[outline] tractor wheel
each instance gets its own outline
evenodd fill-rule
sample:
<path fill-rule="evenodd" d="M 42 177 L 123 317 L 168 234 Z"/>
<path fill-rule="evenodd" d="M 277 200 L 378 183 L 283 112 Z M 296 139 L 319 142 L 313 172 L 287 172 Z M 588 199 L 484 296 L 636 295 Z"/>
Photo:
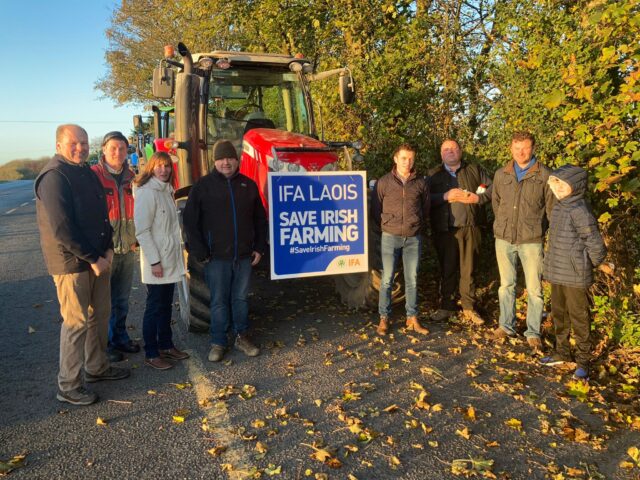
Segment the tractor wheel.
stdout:
<path fill-rule="evenodd" d="M 381 282 L 382 268 L 380 245 L 381 234 L 370 229 L 369 232 L 369 272 L 340 275 L 335 275 L 335 284 L 336 290 L 340 296 L 342 302 L 350 308 L 363 308 L 376 309 L 378 304 L 379 292 Z M 401 265 L 397 265 L 391 290 L 391 302 L 393 306 L 404 301 L 404 294 L 403 275 L 401 269 Z"/>
<path fill-rule="evenodd" d="M 210 296 L 208 287 L 205 281 L 203 265 L 189 256 L 188 261 L 189 307 L 189 319 L 188 330 L 197 333 L 204 333 L 209 331 L 210 317 Z"/>

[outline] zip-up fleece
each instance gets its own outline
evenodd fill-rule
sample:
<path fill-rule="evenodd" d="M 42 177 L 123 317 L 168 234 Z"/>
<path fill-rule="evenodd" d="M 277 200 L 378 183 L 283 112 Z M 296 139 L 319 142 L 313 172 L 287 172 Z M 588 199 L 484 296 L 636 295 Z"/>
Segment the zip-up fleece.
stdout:
<path fill-rule="evenodd" d="M 424 227 L 430 211 L 430 201 L 429 188 L 427 182 L 423 177 L 418 177 L 413 170 L 405 183 L 397 175 L 396 167 L 394 166 L 392 171 L 381 178 L 376 184 L 371 200 L 371 219 L 375 227 L 382 231 L 396 236 L 409 237 L 416 236 Z"/>
<path fill-rule="evenodd" d="M 114 252 L 117 254 L 123 254 L 128 253 L 136 242 L 134 219 L 134 201 L 131 182 L 132 183 L 135 175 L 126 162 L 123 167 L 123 175 L 119 189 L 116 181 L 104 164 L 104 159 L 101 159 L 99 163 L 91 167 L 103 186 L 109 212 L 109 219 L 113 229 Z"/>
<path fill-rule="evenodd" d="M 544 278 L 554 284 L 578 288 L 582 287 L 587 288 L 593 283 L 592 269 L 603 261 L 606 255 L 606 249 L 595 218 L 589 206 L 584 197 L 587 184 L 587 172 L 578 166 L 566 165 L 554 171 L 552 175 L 569 184 L 573 190 L 569 196 L 556 202 L 550 218 L 548 249 L 544 258 Z"/>
<path fill-rule="evenodd" d="M 108 217 L 104 191 L 96 176 L 87 164 L 77 165 L 68 161 L 60 155 L 55 155 L 43 169 L 35 182 L 37 219 L 42 249 L 48 272 L 52 275 L 59 275 L 82 272 L 90 269 L 90 264 L 105 256 L 108 249 L 113 247 L 111 226 Z"/>
<path fill-rule="evenodd" d="M 548 227 L 548 223 L 554 203 L 554 196 L 547 183 L 550 173 L 550 169 L 538 161 L 530 167 L 522 180 L 518 182 L 514 168 L 514 163 L 512 159 L 508 164 L 497 170 L 494 177 L 492 197 L 492 204 L 495 217 L 493 228 L 495 237 L 506 241 L 512 244 L 543 243 L 544 237 Z"/>
<path fill-rule="evenodd" d="M 237 260 L 251 257 L 253 250 L 262 254 L 266 251 L 267 223 L 266 215 L 257 186 L 253 180 L 238 172 L 228 179 L 215 169 L 213 172 L 203 177 L 192 186 L 183 214 L 183 229 L 186 236 L 188 253 L 201 262 L 211 259 L 220 260 Z"/>

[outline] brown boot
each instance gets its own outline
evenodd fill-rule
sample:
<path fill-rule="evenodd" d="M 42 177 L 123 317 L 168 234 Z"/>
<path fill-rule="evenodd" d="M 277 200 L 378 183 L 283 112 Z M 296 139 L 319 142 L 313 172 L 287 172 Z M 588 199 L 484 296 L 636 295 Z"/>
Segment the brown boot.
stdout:
<path fill-rule="evenodd" d="M 421 326 L 416 316 L 408 316 L 406 322 L 406 329 L 409 331 L 413 331 L 417 333 L 425 335 L 429 334 L 429 330 Z"/>
<path fill-rule="evenodd" d="M 384 316 L 382 316 L 381 315 L 379 324 L 376 330 L 377 334 L 383 336 L 387 334 L 389 328 L 389 324 L 388 317 Z"/>

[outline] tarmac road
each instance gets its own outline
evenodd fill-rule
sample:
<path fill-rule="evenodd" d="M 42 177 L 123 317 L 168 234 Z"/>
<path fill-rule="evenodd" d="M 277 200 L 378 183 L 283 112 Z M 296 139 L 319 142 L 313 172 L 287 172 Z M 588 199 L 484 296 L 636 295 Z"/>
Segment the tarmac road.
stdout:
<path fill-rule="evenodd" d="M 178 346 L 190 351 L 192 358 L 165 372 L 143 366 L 143 353 L 131 355 L 121 365 L 133 369 L 129 380 L 92 384 L 102 401 L 89 407 L 72 407 L 55 400 L 60 318 L 53 283 L 46 271 L 40 251 L 31 183 L 0 184 L 0 386 L 0 461 L 24 452 L 27 464 L 11 472 L 10 479 L 192 479 L 243 478 L 261 472 L 262 478 L 453 479 L 450 463 L 455 459 L 482 458 L 495 461 L 491 471 L 502 479 L 545 479 L 565 466 L 584 469 L 582 461 L 605 478 L 633 479 L 634 472 L 617 468 L 629 446 L 640 445 L 639 432 L 613 428 L 585 404 L 563 394 L 567 375 L 554 375 L 530 362 L 522 341 L 504 347 L 488 345 L 473 329 L 458 325 L 428 325 L 432 333 L 423 339 L 404 333 L 398 319 L 392 326 L 393 334 L 381 339 L 375 335 L 374 313 L 348 311 L 338 305 L 330 278 L 270 282 L 264 269 L 257 270 L 251 300 L 252 320 L 263 354 L 251 359 L 234 350 L 219 365 L 207 362 L 208 336 L 189 334 L 176 319 L 173 338 Z M 130 314 L 131 336 L 139 339 L 145 291 L 136 274 Z M 569 441 L 560 434 L 562 418 L 589 433 L 589 441 Z M 341 465 L 312 458 L 315 448 L 326 448 Z M 521 429 L 505 425 L 510 418 L 522 421 Z M 424 312 L 434 307 L 428 298 L 421 298 Z M 469 405 L 475 408 L 475 420 L 469 417 Z M 544 420 L 553 431 L 544 435 Z M 107 425 L 96 424 L 100 417 Z"/>

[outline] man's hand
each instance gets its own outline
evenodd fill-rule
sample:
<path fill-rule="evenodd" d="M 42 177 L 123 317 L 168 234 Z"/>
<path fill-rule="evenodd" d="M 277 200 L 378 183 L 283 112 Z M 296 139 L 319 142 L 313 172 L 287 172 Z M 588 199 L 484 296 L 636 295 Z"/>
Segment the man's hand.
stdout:
<path fill-rule="evenodd" d="M 459 188 L 454 188 L 445 193 L 444 198 L 446 200 L 450 203 L 454 203 L 456 202 L 470 204 L 479 202 L 479 196 L 475 194 Z"/>
<path fill-rule="evenodd" d="M 113 263 L 114 254 L 114 250 L 113 249 L 109 249 L 106 253 L 105 257 L 107 261 L 108 261 L 110 265 Z"/>
<path fill-rule="evenodd" d="M 107 259 L 103 257 L 99 257 L 97 261 L 96 262 L 91 264 L 91 267 L 95 275 L 98 276 L 106 272 L 110 269 L 111 264 Z"/>
<path fill-rule="evenodd" d="M 254 266 L 258 264 L 262 257 L 262 256 L 263 255 L 256 251 L 253 251 L 251 255 L 253 260 L 252 259 L 251 265 Z"/>
<path fill-rule="evenodd" d="M 163 269 L 161 263 L 157 263 L 159 264 L 153 265 L 151 267 L 151 271 L 153 276 L 158 278 L 162 278 L 163 276 Z"/>

